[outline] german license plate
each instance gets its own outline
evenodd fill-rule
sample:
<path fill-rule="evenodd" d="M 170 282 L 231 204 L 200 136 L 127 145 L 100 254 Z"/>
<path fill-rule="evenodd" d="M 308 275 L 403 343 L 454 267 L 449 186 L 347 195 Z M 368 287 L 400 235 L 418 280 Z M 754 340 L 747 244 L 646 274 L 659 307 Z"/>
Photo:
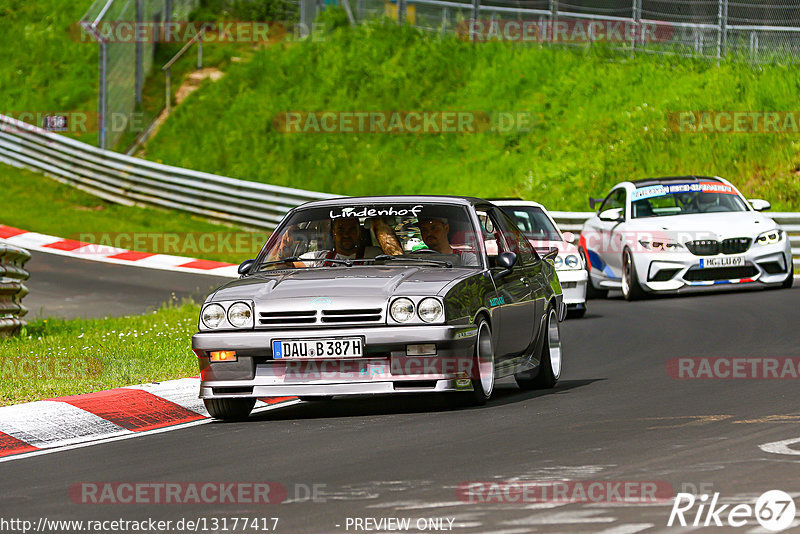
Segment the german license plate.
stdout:
<path fill-rule="evenodd" d="M 337 338 L 294 340 L 272 340 L 273 359 L 320 358 L 354 358 L 363 356 L 363 338 L 355 337 L 351 338 Z"/>
<path fill-rule="evenodd" d="M 700 260 L 700 267 L 704 268 L 729 267 L 742 266 L 744 265 L 744 256 L 723 256 L 721 257 L 704 258 Z"/>

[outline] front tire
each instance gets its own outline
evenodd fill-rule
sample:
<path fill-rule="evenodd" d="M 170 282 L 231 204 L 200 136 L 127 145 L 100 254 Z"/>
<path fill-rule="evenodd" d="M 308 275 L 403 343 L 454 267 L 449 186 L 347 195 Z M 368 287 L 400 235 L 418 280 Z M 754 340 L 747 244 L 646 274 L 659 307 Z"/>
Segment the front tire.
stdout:
<path fill-rule="evenodd" d="M 203 399 L 204 404 L 211 417 L 222 420 L 241 420 L 247 418 L 255 405 L 256 398 L 225 398 L 223 399 Z"/>
<path fill-rule="evenodd" d="M 493 343 L 490 328 L 487 322 L 482 317 L 478 323 L 478 331 L 471 368 L 471 379 L 472 391 L 460 393 L 463 404 L 471 406 L 478 406 L 485 405 L 491 396 L 494 388 L 495 376 Z"/>
<path fill-rule="evenodd" d="M 629 249 L 626 248 L 623 253 L 622 286 L 623 297 L 628 301 L 640 300 L 646 296 L 639 282 L 638 277 L 632 255 Z"/>
<path fill-rule="evenodd" d="M 515 374 L 515 380 L 520 388 L 524 390 L 547 389 L 555 387 L 560 378 L 562 369 L 562 351 L 558 318 L 554 308 L 550 307 L 548 312 L 545 335 L 540 355 L 539 373 L 531 378 L 527 371 Z"/>

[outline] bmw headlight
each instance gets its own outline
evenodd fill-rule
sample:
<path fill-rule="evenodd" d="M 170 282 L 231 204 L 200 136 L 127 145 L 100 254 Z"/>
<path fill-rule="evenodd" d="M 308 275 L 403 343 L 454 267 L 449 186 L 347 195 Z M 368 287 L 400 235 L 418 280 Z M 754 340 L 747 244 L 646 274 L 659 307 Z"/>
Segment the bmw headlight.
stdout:
<path fill-rule="evenodd" d="M 253 315 L 250 307 L 248 304 L 241 302 L 236 302 L 228 310 L 228 319 L 231 325 L 238 328 L 252 325 L 252 321 Z"/>
<path fill-rule="evenodd" d="M 422 320 L 427 323 L 431 323 L 439 320 L 443 314 L 443 309 L 442 305 L 438 299 L 428 297 L 422 300 L 419 304 L 417 313 Z"/>
<path fill-rule="evenodd" d="M 578 269 L 582 267 L 580 258 L 574 254 L 569 254 L 565 255 L 558 255 L 554 261 L 554 265 L 557 270 L 561 270 Z"/>
<path fill-rule="evenodd" d="M 563 264 L 563 258 L 560 256 L 556 256 L 554 260 L 554 265 L 556 269 L 558 269 L 562 268 Z"/>
<path fill-rule="evenodd" d="M 783 238 L 784 233 L 782 229 L 776 229 L 760 234 L 756 239 L 756 243 L 761 245 L 765 245 L 774 244 L 780 242 Z"/>
<path fill-rule="evenodd" d="M 639 244 L 646 250 L 663 251 L 675 251 L 685 248 L 679 243 L 671 241 L 659 240 L 639 240 Z"/>
<path fill-rule="evenodd" d="M 210 304 L 203 309 L 201 316 L 202 321 L 205 326 L 211 329 L 217 328 L 222 322 L 225 317 L 225 311 L 223 307 L 218 304 Z"/>
<path fill-rule="evenodd" d="M 391 303 L 390 310 L 391 317 L 397 322 L 404 323 L 412 319 L 414 312 L 414 304 L 409 298 L 398 298 Z"/>

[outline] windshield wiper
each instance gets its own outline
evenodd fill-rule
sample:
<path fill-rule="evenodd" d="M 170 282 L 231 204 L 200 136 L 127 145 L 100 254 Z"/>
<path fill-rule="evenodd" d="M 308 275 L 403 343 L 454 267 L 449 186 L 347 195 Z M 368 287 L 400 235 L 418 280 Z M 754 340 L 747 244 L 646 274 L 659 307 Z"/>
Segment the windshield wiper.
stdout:
<path fill-rule="evenodd" d="M 264 267 L 271 265 L 280 264 L 290 262 L 302 261 L 299 256 L 291 256 L 284 259 L 276 260 L 267 262 L 260 264 L 257 272 L 262 271 Z"/>
<path fill-rule="evenodd" d="M 403 256 L 397 256 L 385 254 L 380 254 L 382 255 L 378 255 L 373 259 L 376 261 L 384 261 L 388 260 L 397 261 L 397 260 L 413 262 L 423 262 L 443 266 L 448 268 L 452 268 L 453 266 L 452 262 L 444 260 L 436 260 L 432 259 L 411 257 Z"/>

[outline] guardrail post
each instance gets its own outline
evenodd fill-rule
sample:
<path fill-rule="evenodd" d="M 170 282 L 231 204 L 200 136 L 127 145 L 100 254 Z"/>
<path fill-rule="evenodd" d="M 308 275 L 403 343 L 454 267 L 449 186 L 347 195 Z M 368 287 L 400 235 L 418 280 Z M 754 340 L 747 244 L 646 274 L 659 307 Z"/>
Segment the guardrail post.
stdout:
<path fill-rule="evenodd" d="M 722 49 L 722 44 L 723 22 L 723 0 L 718 0 L 718 29 L 717 38 L 716 61 L 718 67 L 721 59 Z"/>
<path fill-rule="evenodd" d="M 398 24 L 401 25 L 405 22 L 406 14 L 406 0 L 397 0 L 397 16 Z"/>
<path fill-rule="evenodd" d="M 480 0 L 472 0 L 472 18 L 473 22 L 478 21 L 480 10 Z M 473 34 L 473 42 L 477 42 L 477 34 Z"/>
<path fill-rule="evenodd" d="M 641 15 L 640 0 L 633 0 L 632 11 L 632 22 L 631 43 L 632 55 L 635 56 L 636 48 L 636 40 L 637 36 L 640 32 L 641 24 Z"/>
<path fill-rule="evenodd" d="M 107 43 L 104 41 L 100 41 L 99 60 L 99 87 L 98 110 L 98 146 L 102 149 L 106 148 L 107 111 Z"/>
<path fill-rule="evenodd" d="M 551 44 L 554 40 L 555 28 L 558 21 L 558 0 L 550 0 L 550 22 L 548 32 L 548 39 Z"/>
<path fill-rule="evenodd" d="M 29 274 L 24 268 L 25 263 L 32 257 L 28 251 L 5 243 L 0 242 L 0 338 L 18 333 L 26 323 L 22 318 L 29 312 L 22 304 L 22 300 L 28 291 L 23 282 L 29 279 Z"/>

